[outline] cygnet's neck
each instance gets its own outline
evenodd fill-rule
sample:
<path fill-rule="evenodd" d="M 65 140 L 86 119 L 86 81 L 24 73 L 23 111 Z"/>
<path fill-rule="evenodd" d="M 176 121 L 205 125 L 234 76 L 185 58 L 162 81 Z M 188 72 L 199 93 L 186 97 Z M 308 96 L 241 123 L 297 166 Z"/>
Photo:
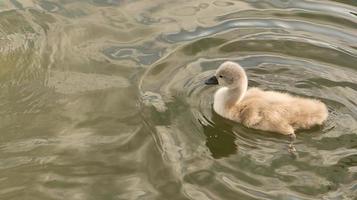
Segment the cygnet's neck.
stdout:
<path fill-rule="evenodd" d="M 227 87 L 223 87 L 218 90 L 215 94 L 214 99 L 214 109 L 219 115 L 224 116 L 228 117 L 229 109 L 239 103 L 244 97 L 248 87 L 248 83 L 247 78 L 248 77 L 245 76 L 241 77 L 240 82 L 235 86 Z"/>

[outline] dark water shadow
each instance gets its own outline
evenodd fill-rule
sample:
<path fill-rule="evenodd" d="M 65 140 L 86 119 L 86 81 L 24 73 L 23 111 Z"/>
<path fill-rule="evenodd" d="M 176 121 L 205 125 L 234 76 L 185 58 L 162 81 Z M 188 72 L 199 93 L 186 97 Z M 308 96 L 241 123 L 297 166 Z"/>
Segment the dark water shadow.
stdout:
<path fill-rule="evenodd" d="M 236 143 L 235 144 L 236 137 L 233 133 L 232 128 L 233 130 L 233 123 L 230 123 L 225 120 L 220 116 L 213 111 L 212 112 L 212 119 L 211 123 L 205 124 L 200 121 L 201 126 L 202 124 L 203 132 L 206 137 L 206 145 L 210 151 L 213 158 L 217 159 L 230 156 L 231 155 L 236 154 L 238 150 L 238 147 Z"/>

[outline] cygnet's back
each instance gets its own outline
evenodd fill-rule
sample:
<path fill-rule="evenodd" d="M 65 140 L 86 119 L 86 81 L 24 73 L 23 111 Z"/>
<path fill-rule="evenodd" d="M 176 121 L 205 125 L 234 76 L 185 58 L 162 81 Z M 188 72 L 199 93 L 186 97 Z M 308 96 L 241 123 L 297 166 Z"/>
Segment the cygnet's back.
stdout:
<path fill-rule="evenodd" d="M 291 96 L 291 95 L 283 93 L 271 91 L 263 91 L 256 88 L 253 88 L 248 90 L 245 97 L 238 103 L 229 109 L 229 119 L 241 122 L 248 127 L 285 134 L 293 134 L 295 129 L 308 129 L 315 125 L 321 125 L 326 120 L 328 113 L 325 105 L 321 102 L 317 100 Z"/>

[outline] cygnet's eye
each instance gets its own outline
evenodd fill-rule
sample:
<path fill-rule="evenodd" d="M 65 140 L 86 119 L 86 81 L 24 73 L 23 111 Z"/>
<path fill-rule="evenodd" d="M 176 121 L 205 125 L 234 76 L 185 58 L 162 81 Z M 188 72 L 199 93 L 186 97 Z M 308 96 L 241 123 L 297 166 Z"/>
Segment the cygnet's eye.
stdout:
<path fill-rule="evenodd" d="M 223 76 L 221 75 L 219 75 L 219 78 L 223 78 Z"/>

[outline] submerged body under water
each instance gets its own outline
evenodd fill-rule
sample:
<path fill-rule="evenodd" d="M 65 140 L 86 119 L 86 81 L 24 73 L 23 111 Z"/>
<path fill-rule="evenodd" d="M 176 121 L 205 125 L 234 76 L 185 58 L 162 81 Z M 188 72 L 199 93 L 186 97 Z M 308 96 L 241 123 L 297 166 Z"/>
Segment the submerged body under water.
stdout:
<path fill-rule="evenodd" d="M 230 199 L 353 199 L 357 194 L 357 68 L 356 3 L 352 1 L 274 1 L 200 0 L 192 1 L 94 0 L 90 1 L 30 0 L 2 0 L 0 6 L 0 199 Z M 299 96 L 319 99 L 328 106 L 329 116 L 323 127 L 299 132 L 295 141 L 298 157 L 294 158 L 286 151 L 287 137 L 250 129 L 221 117 L 214 112 L 212 108 L 214 89 L 202 84 L 206 78 L 213 74 L 219 64 L 227 60 L 238 62 L 247 72 L 250 86 L 290 93 Z"/>

